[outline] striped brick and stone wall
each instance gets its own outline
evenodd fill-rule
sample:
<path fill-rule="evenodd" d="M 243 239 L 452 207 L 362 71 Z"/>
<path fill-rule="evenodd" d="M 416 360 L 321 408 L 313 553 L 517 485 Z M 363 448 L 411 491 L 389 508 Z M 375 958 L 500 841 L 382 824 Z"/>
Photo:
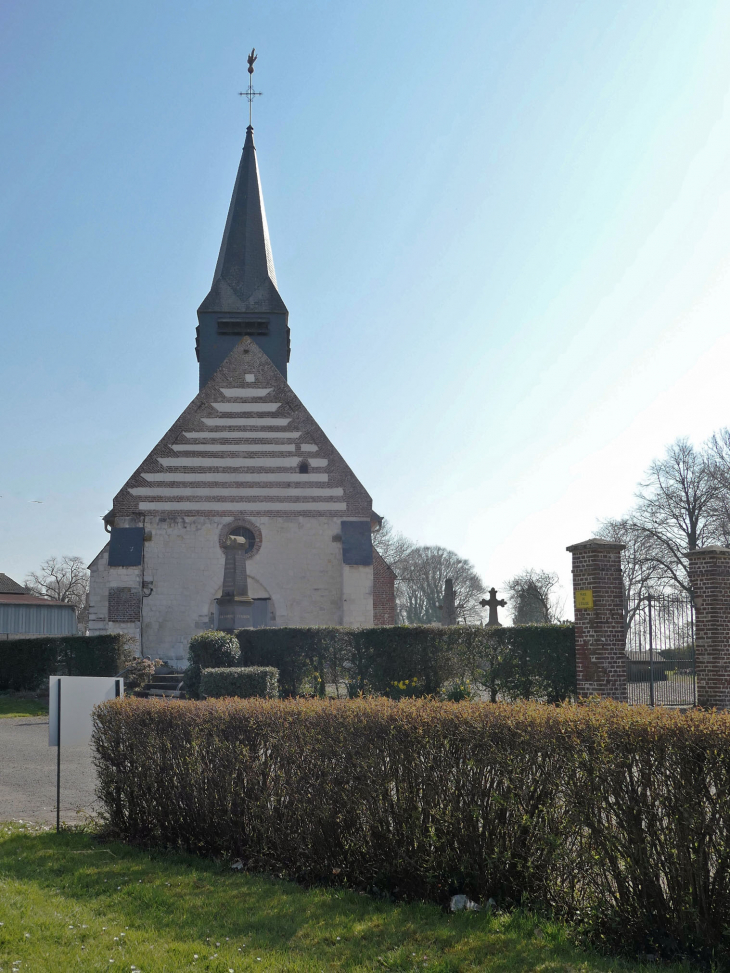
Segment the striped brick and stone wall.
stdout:
<path fill-rule="evenodd" d="M 135 636 L 143 653 L 176 662 L 185 662 L 190 636 L 215 625 L 215 605 L 223 580 L 225 536 L 236 525 L 244 525 L 259 539 L 246 558 L 252 598 L 268 599 L 268 624 L 312 626 L 328 625 L 369 626 L 373 624 L 373 570 L 369 529 L 374 517 L 370 496 L 276 369 L 252 340 L 244 338 L 118 493 L 107 521 L 112 530 L 134 528 L 144 531 L 143 557 L 135 566 L 110 566 L 104 551 L 91 563 L 90 632 L 121 631 Z M 361 525 L 366 547 L 355 558 L 345 557 L 342 534 L 345 524 Z M 382 618 L 391 618 L 386 592 Z"/>

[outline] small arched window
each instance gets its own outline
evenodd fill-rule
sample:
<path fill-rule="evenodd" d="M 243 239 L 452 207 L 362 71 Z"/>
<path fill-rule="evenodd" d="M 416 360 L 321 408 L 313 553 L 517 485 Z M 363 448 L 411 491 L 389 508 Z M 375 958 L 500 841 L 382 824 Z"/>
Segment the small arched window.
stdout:
<path fill-rule="evenodd" d="M 308 474 L 310 471 L 309 463 L 305 460 L 303 460 L 299 463 L 298 470 L 300 474 Z"/>

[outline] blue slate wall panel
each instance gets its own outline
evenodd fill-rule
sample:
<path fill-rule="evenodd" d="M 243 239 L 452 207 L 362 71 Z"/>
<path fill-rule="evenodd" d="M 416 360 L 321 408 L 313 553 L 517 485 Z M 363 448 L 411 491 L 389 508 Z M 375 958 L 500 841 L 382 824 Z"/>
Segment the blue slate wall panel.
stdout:
<path fill-rule="evenodd" d="M 351 565 L 372 565 L 373 561 L 371 530 L 369 521 L 343 521 L 341 523 L 342 549 L 343 563 Z"/>
<path fill-rule="evenodd" d="M 132 566 L 141 565 L 142 560 L 144 528 L 112 528 L 111 532 L 108 559 L 109 567 Z"/>

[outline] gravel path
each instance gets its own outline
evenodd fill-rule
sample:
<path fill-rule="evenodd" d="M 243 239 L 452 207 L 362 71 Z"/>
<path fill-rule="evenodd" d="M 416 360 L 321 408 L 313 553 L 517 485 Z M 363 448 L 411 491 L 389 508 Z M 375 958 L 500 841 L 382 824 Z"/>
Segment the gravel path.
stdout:
<path fill-rule="evenodd" d="M 48 747 L 48 717 L 0 718 L 0 820 L 21 820 L 39 823 L 56 824 L 56 748 Z M 61 748 L 61 819 L 69 824 L 77 824 L 85 820 L 85 815 L 79 812 L 94 813 L 96 773 L 93 765 L 90 746 Z"/>

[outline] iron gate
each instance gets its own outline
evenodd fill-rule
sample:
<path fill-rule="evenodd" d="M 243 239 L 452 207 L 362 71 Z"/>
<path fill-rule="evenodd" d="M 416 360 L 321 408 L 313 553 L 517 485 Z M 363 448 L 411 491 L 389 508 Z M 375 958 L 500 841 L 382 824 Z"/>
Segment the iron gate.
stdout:
<path fill-rule="evenodd" d="M 696 706 L 694 608 L 690 595 L 646 594 L 627 609 L 626 658 L 629 703 L 668 706 Z"/>

